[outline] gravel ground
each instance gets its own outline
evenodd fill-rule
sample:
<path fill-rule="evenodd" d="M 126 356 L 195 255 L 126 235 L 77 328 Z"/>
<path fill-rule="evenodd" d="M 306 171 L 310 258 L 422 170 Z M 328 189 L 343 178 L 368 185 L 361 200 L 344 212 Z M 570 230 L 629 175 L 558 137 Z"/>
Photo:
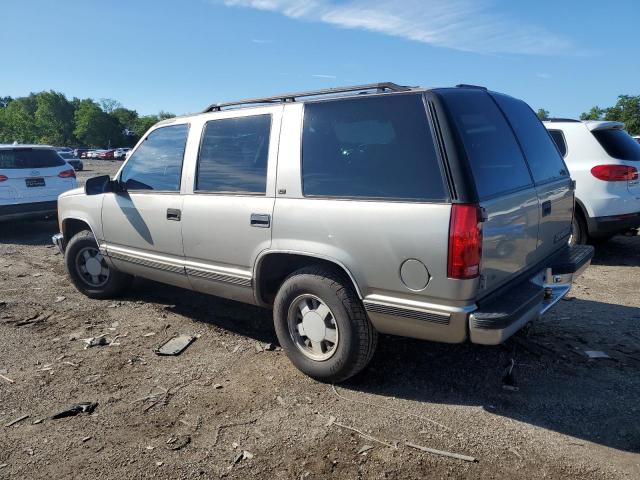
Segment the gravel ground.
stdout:
<path fill-rule="evenodd" d="M 335 388 L 315 382 L 298 372 L 279 349 L 268 311 L 139 279 L 125 298 L 114 301 L 93 301 L 76 292 L 65 275 L 61 256 L 50 244 L 50 236 L 58 230 L 54 220 L 0 224 L 0 375 L 0 453 L 0 478 L 30 479 L 89 478 L 327 478 L 521 478 L 640 479 L 640 237 L 618 237 L 599 249 L 593 264 L 581 277 L 568 297 L 532 328 L 499 347 L 439 344 L 383 336 L 371 365 L 353 381 Z M 159 357 L 152 349 L 178 332 L 200 337 L 179 357 Z M 99 402 L 93 413 L 53 420 L 50 416 L 78 402 Z M 476 457 L 473 463 L 427 453 L 405 446 L 405 442 Z M 119 162 L 87 161 L 83 178 L 115 170 Z M 503 376 L 512 359 L 516 391 L 503 389 Z M 84 338 L 102 336 L 113 344 L 85 349 Z M 604 350 L 610 359 L 588 359 L 585 350 Z"/>

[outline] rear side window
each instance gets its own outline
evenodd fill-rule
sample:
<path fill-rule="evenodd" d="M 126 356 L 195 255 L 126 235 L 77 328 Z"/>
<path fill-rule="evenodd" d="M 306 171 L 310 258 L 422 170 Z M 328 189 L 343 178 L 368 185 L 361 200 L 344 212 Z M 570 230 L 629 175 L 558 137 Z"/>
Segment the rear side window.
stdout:
<path fill-rule="evenodd" d="M 126 188 L 134 190 L 151 190 L 173 192 L 179 191 L 183 159 L 189 127 L 187 123 L 159 128 L 151 132 L 141 145 L 137 149 L 124 166 L 121 173 L 120 181 L 124 183 Z"/>
<path fill-rule="evenodd" d="M 503 111 L 516 134 L 524 153 L 536 183 L 541 183 L 555 179 L 569 176 L 565 165 L 547 130 L 530 107 L 524 102 L 508 96 L 494 93 L 493 97 Z"/>
<path fill-rule="evenodd" d="M 29 169 L 42 168 L 57 167 L 65 165 L 65 161 L 53 150 L 43 149 L 14 149 L 6 150 L 0 149 L 0 169 Z"/>
<path fill-rule="evenodd" d="M 445 106 L 462 140 L 474 178 L 479 197 L 484 199 L 531 185 L 532 181 L 529 171 L 521 150 L 505 117 L 487 92 L 479 90 L 440 90 L 439 95 L 444 99 Z"/>
<path fill-rule="evenodd" d="M 605 150 L 609 156 L 621 160 L 636 161 L 640 161 L 640 144 L 629 135 L 626 131 L 619 129 L 606 129 L 604 130 L 596 130 L 592 132 L 595 137 Z"/>
<path fill-rule="evenodd" d="M 267 169 L 271 121 L 271 115 L 251 116 L 216 120 L 207 122 L 203 135 L 199 157 L 195 190 L 203 192 L 224 192 L 262 194 L 266 194 Z"/>
<path fill-rule="evenodd" d="M 304 124 L 302 142 L 302 175 L 304 196 L 385 199 L 416 201 L 444 201 L 446 197 L 442 176 L 421 95 L 395 95 L 389 96 L 309 103 L 305 105 Z"/>
<path fill-rule="evenodd" d="M 549 130 L 549 134 L 550 134 L 554 142 L 558 148 L 562 156 L 565 157 L 568 151 L 566 141 L 564 135 L 561 130 Z"/>

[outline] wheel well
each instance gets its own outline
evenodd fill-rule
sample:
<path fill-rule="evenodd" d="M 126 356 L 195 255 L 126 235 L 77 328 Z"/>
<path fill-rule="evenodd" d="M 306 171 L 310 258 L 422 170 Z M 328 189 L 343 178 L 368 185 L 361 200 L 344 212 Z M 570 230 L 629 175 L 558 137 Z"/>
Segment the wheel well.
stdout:
<path fill-rule="evenodd" d="M 288 276 L 295 271 L 305 267 L 319 265 L 325 266 L 334 270 L 345 276 L 358 296 L 362 298 L 358 288 L 349 272 L 342 266 L 332 261 L 321 258 L 301 254 L 279 253 L 273 253 L 265 256 L 261 260 L 256 271 L 256 278 L 257 296 L 259 301 L 269 305 L 273 304 L 277 292 L 281 285 Z"/>
<path fill-rule="evenodd" d="M 71 218 L 72 219 L 65 219 L 62 224 L 62 231 L 64 238 L 65 242 L 68 242 L 75 235 L 81 231 L 86 230 L 91 230 L 91 228 L 85 221 Z"/>

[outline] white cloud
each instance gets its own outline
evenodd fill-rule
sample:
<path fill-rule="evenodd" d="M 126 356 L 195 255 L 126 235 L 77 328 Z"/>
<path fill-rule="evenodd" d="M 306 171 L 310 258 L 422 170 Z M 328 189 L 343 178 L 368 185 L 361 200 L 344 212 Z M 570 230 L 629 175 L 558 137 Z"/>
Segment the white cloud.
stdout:
<path fill-rule="evenodd" d="M 547 73 L 537 73 L 536 76 L 537 77 L 541 79 L 550 79 L 551 77 L 551 75 Z"/>
<path fill-rule="evenodd" d="M 436 46 L 471 52 L 490 54 L 508 53 L 515 54 L 552 54 L 573 52 L 573 47 L 570 41 L 545 29 L 496 12 L 492 7 L 492 0 L 290 0 L 218 0 L 231 7 L 244 7 L 276 12 L 295 19 L 322 22 L 344 28 L 367 30 Z"/>
<path fill-rule="evenodd" d="M 334 79 L 338 78 L 334 75 L 322 74 L 313 74 L 312 77 L 326 79 Z"/>
<path fill-rule="evenodd" d="M 253 38 L 255 39 L 251 39 L 251 42 L 257 44 L 270 44 L 274 42 L 271 40 L 263 39 L 259 39 Z"/>

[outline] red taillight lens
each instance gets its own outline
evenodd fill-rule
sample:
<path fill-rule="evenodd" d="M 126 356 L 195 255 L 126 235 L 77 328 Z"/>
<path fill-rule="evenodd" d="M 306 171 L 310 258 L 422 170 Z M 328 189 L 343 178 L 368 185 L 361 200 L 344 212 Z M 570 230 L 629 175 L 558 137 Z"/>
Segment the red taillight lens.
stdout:
<path fill-rule="evenodd" d="M 8 177 L 4 175 L 0 175 L 0 182 L 3 182 L 8 180 Z"/>
<path fill-rule="evenodd" d="M 626 181 L 638 179 L 638 171 L 635 167 L 623 165 L 599 165 L 592 168 L 591 171 L 592 175 L 597 178 L 604 181 Z"/>
<path fill-rule="evenodd" d="M 478 205 L 455 204 L 452 206 L 449 232 L 448 277 L 455 279 L 471 279 L 479 276 L 482 251 L 482 238 L 481 217 Z"/>
<path fill-rule="evenodd" d="M 62 171 L 58 174 L 58 177 L 63 178 L 76 178 L 75 170 L 71 169 L 70 170 L 66 170 Z"/>

